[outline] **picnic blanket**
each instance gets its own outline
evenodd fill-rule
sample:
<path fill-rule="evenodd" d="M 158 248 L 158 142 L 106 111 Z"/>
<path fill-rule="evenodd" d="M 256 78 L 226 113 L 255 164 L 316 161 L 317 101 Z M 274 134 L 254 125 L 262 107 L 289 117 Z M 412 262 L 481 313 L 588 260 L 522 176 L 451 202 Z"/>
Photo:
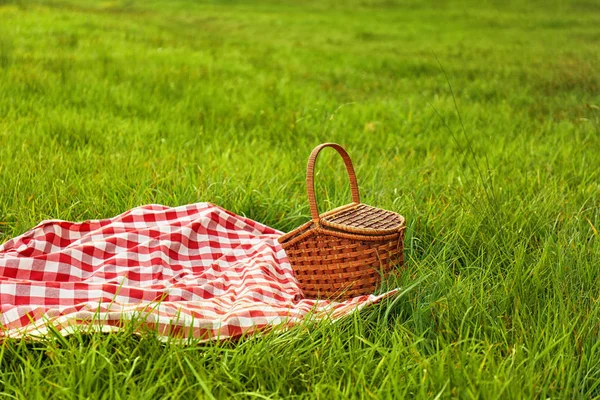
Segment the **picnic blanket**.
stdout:
<path fill-rule="evenodd" d="M 254 333 L 267 327 L 292 325 L 301 321 L 308 315 L 336 319 L 385 296 L 366 295 L 342 302 L 306 299 L 299 288 L 290 264 L 277 239 L 282 233 L 269 227 L 209 203 L 198 203 L 174 208 L 158 205 L 148 205 L 132 209 L 114 218 L 73 223 L 59 220 L 44 221 L 26 233 L 10 240 L 0 246 L 0 337 L 42 337 L 51 333 L 69 334 L 75 329 L 118 330 L 133 320 L 139 322 L 139 329 L 153 329 L 162 337 L 191 337 L 206 340 L 234 337 Z"/>

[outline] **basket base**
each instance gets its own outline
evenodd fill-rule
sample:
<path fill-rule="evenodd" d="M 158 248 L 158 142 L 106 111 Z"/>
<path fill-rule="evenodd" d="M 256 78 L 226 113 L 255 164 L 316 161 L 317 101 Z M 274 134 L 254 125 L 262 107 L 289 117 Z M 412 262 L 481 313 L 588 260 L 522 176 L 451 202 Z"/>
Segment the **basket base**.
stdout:
<path fill-rule="evenodd" d="M 381 282 L 393 270 L 403 265 L 403 230 L 396 235 L 395 240 L 383 240 L 379 242 L 345 239 L 332 235 L 320 234 L 297 243 L 285 249 L 292 266 L 300 287 L 307 298 L 327 298 L 346 299 L 362 295 L 372 294 Z"/>

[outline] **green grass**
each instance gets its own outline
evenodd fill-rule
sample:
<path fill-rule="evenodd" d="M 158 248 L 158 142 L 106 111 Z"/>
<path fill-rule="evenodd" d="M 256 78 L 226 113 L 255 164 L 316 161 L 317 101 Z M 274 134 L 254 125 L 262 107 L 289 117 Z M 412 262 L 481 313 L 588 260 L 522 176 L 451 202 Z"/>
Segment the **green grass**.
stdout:
<path fill-rule="evenodd" d="M 333 325 L 323 323 L 231 343 L 166 345 L 150 334 L 73 335 L 65 340 L 50 339 L 35 343 L 11 340 L 0 343 L 0 390 L 9 398 L 232 398 L 308 397 L 323 398 L 559 398 L 600 397 L 600 169 L 600 6 L 592 1 L 521 4 L 489 1 L 469 5 L 445 2 L 397 2 L 393 0 L 313 1 L 161 1 L 0 1 L 0 243 L 47 218 L 78 220 L 113 216 L 138 204 L 159 203 L 173 206 L 207 200 L 287 232 L 309 218 L 303 176 L 307 155 L 316 144 L 329 140 L 343 144 L 354 158 L 364 202 L 403 213 L 408 222 L 406 245 L 407 268 L 397 284 L 405 288 L 419 282 L 394 302 L 382 303 Z M 328 153 L 318 164 L 319 201 L 323 210 L 346 203 L 350 195 L 341 162 Z"/>

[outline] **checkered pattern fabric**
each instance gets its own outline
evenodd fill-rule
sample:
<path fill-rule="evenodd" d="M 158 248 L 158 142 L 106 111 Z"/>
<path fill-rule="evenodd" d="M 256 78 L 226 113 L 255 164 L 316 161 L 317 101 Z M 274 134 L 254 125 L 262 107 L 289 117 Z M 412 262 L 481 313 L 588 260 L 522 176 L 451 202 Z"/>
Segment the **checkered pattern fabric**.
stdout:
<path fill-rule="evenodd" d="M 76 329 L 87 328 L 106 331 L 119 329 L 127 321 L 138 321 L 139 330 L 154 329 L 162 336 L 191 337 L 208 340 L 218 338 L 236 337 L 276 325 L 287 326 L 297 323 L 307 316 L 337 318 L 368 304 L 378 301 L 382 296 L 362 296 L 343 302 L 319 301 L 304 298 L 285 254 L 277 241 L 281 232 L 208 203 L 199 203 L 175 208 L 157 205 L 137 207 L 114 218 L 77 223 L 55 220 L 44 221 L 29 231 L 0 245 L 0 337 L 41 337 L 52 331 L 67 334 Z"/>

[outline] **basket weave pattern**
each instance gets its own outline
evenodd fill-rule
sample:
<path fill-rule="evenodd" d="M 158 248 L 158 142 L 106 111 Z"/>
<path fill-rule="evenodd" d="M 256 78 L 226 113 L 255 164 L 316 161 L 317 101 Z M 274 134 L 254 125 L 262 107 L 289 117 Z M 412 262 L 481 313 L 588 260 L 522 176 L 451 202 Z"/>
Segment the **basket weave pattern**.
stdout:
<path fill-rule="evenodd" d="M 342 147 L 333 143 L 325 143 L 315 148 L 309 158 L 307 169 L 307 190 L 312 220 L 279 238 L 294 270 L 296 277 L 306 297 L 344 299 L 373 292 L 381 281 L 394 267 L 403 265 L 403 244 L 405 225 L 404 217 L 396 213 L 362 204 L 360 200 L 356 177 L 350 157 Z M 319 215 L 314 190 L 314 166 L 319 152 L 326 147 L 334 148 L 343 158 L 350 180 L 352 203 Z"/>

